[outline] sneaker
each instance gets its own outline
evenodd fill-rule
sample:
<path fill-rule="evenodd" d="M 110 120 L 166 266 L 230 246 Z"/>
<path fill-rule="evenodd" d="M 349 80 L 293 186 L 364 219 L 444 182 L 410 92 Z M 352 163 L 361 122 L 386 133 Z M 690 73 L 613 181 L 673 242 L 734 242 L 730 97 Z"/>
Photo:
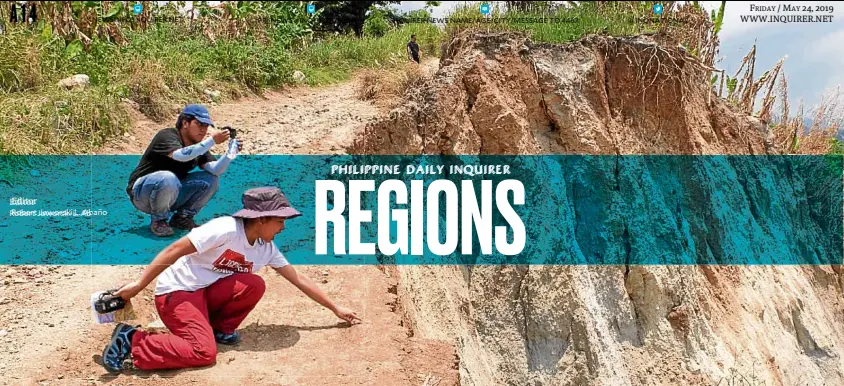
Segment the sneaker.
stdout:
<path fill-rule="evenodd" d="M 174 234 L 174 230 L 167 224 L 166 220 L 152 221 L 150 228 L 152 233 L 157 236 L 162 237 L 170 236 Z"/>
<path fill-rule="evenodd" d="M 215 340 L 218 343 L 228 345 L 235 345 L 239 343 L 241 339 L 238 332 L 236 331 L 230 334 L 226 334 L 221 332 L 214 332 Z"/>
<path fill-rule="evenodd" d="M 174 228 L 185 230 L 190 230 L 199 226 L 193 220 L 192 216 L 183 216 L 176 214 L 170 219 L 169 225 Z"/>
<path fill-rule="evenodd" d="M 124 323 L 119 323 L 115 328 L 112 334 L 110 343 L 105 348 L 102 355 L 102 365 L 109 373 L 118 373 L 124 369 L 123 362 L 129 358 L 131 353 L 131 348 L 132 336 L 137 329 Z"/>

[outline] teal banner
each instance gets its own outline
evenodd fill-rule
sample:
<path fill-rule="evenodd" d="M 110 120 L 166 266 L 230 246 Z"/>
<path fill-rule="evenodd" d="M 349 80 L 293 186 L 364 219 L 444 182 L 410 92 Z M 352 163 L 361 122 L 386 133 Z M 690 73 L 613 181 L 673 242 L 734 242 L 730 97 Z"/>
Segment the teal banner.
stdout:
<path fill-rule="evenodd" d="M 286 221 L 286 229 L 273 240 L 292 264 L 524 264 L 587 265 L 706 264 L 842 264 L 842 157 L 836 156 L 730 156 L 624 155 L 450 156 L 240 155 L 219 178 L 219 189 L 194 218 L 198 224 L 239 211 L 244 190 L 269 185 L 280 188 L 302 216 Z M 150 232 L 150 216 L 134 206 L 125 188 L 140 156 L 0 156 L 0 264 L 147 264 L 166 246 L 188 233 L 181 230 L 171 237 L 157 237 Z"/>

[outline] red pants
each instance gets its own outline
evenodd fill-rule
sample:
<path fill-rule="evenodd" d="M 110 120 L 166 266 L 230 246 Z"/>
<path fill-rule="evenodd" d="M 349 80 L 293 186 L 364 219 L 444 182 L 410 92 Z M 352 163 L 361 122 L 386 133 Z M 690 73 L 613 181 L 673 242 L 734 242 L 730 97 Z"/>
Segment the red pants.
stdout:
<path fill-rule="evenodd" d="M 137 330 L 132 339 L 132 356 L 135 367 L 142 370 L 168 369 L 207 366 L 215 363 L 217 351 L 214 332 L 233 333 L 262 297 L 265 290 L 265 284 L 262 278 L 254 274 L 234 274 L 219 280 L 210 286 L 193 292 L 179 291 L 156 296 L 155 301 L 160 318 L 172 334 L 151 334 L 141 330 Z"/>

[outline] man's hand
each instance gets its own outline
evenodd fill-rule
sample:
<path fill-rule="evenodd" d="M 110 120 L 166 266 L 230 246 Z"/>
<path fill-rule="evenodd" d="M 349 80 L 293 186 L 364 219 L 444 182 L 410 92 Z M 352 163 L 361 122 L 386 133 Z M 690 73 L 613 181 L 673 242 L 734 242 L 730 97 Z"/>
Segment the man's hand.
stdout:
<path fill-rule="evenodd" d="M 335 312 L 335 315 L 344 320 L 350 324 L 354 324 L 356 319 L 359 323 L 363 321 L 355 312 L 349 309 L 339 306 L 338 306 Z"/>
<path fill-rule="evenodd" d="M 230 136 L 230 134 L 228 130 L 217 130 L 215 129 L 211 134 L 211 135 L 214 140 L 216 144 L 220 144 L 228 140 Z"/>
<path fill-rule="evenodd" d="M 113 294 L 116 296 L 119 296 L 125 300 L 128 301 L 139 293 L 144 289 L 138 282 L 132 282 L 123 286 L 117 291 Z"/>

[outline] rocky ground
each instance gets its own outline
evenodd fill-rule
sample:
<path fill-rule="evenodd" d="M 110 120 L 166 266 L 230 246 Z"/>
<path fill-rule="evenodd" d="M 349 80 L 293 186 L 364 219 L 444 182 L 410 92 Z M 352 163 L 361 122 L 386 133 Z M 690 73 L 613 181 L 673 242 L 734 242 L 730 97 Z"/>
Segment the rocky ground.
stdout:
<path fill-rule="evenodd" d="M 5 384 L 226 384 L 247 382 L 256 384 L 521 385 L 715 385 L 720 384 L 815 385 L 844 383 L 841 266 L 732 266 L 619 265 L 615 266 L 502 266 L 300 267 L 331 295 L 361 313 L 365 323 L 351 327 L 338 325 L 336 318 L 266 271 L 268 295 L 244 323 L 245 341 L 241 347 L 220 352 L 216 366 L 191 371 L 108 375 L 95 363 L 111 327 L 91 324 L 87 298 L 93 292 L 137 275 L 140 267 L 116 266 L 52 267 L 5 267 L 0 295 L 0 366 Z M 565 45 L 537 44 L 515 34 L 462 34 L 446 45 L 438 72 L 428 84 L 409 91 L 390 114 L 354 98 L 352 84 L 318 89 L 301 88 L 212 108 L 212 115 L 242 128 L 246 153 L 349 154 L 640 154 L 777 154 L 766 126 L 707 94 L 694 60 L 672 47 L 661 47 L 648 37 L 626 38 L 594 36 Z M 693 232 L 708 253 L 743 253 L 721 237 L 735 226 L 771 224 L 792 229 L 803 244 L 810 244 L 819 218 L 812 216 L 799 180 L 778 181 L 793 192 L 800 203 L 790 215 L 743 215 L 764 196 L 764 189 L 731 193 L 728 209 L 734 213 L 716 221 L 692 210 L 685 218 L 707 225 L 707 231 Z M 160 125 L 140 119 L 133 132 L 107 149 L 104 154 L 137 154 Z M 620 236 L 606 232 L 599 234 L 607 247 L 634 253 L 636 244 L 649 241 L 629 229 Z M 588 252 L 598 230 L 569 231 L 566 242 Z M 635 194 L 644 195 L 638 174 L 621 170 L 614 176 Z M 155 320 L 148 293 L 139 296 L 138 311 L 144 324 Z M 606 226 L 630 226 L 630 216 L 607 220 Z M 714 173 L 705 184 L 714 190 L 725 173 Z M 563 209 L 579 205 L 573 198 L 560 204 Z M 664 203 L 656 199 L 648 202 L 657 212 Z M 686 186 L 701 185 L 698 181 L 682 180 Z"/>
<path fill-rule="evenodd" d="M 239 347 L 221 349 L 216 365 L 199 369 L 150 373 L 133 370 L 115 377 L 109 374 L 97 363 L 114 325 L 93 324 L 89 301 L 90 294 L 136 278 L 143 268 L 138 266 L 17 266 L 0 267 L 0 374 L 0 385 L 73 385 L 92 384 L 137 385 L 253 384 L 264 385 L 457 385 L 456 358 L 452 343 L 416 338 L 397 310 L 396 277 L 375 266 L 301 266 L 296 268 L 309 276 L 336 301 L 357 311 L 364 323 L 349 327 L 270 270 L 260 272 L 268 284 L 266 296 L 242 325 L 243 341 Z M 243 154 L 340 154 L 364 124 L 383 111 L 371 103 L 358 101 L 354 96 L 354 82 L 330 87 L 283 90 L 211 107 L 211 113 L 216 121 L 236 127 L 245 144 Z M 135 122 L 131 131 L 102 150 L 101 154 L 140 154 L 157 130 L 173 124 L 153 122 L 133 112 Z M 136 323 L 146 326 L 160 326 L 152 302 L 153 285 L 133 300 L 138 317 Z"/>

